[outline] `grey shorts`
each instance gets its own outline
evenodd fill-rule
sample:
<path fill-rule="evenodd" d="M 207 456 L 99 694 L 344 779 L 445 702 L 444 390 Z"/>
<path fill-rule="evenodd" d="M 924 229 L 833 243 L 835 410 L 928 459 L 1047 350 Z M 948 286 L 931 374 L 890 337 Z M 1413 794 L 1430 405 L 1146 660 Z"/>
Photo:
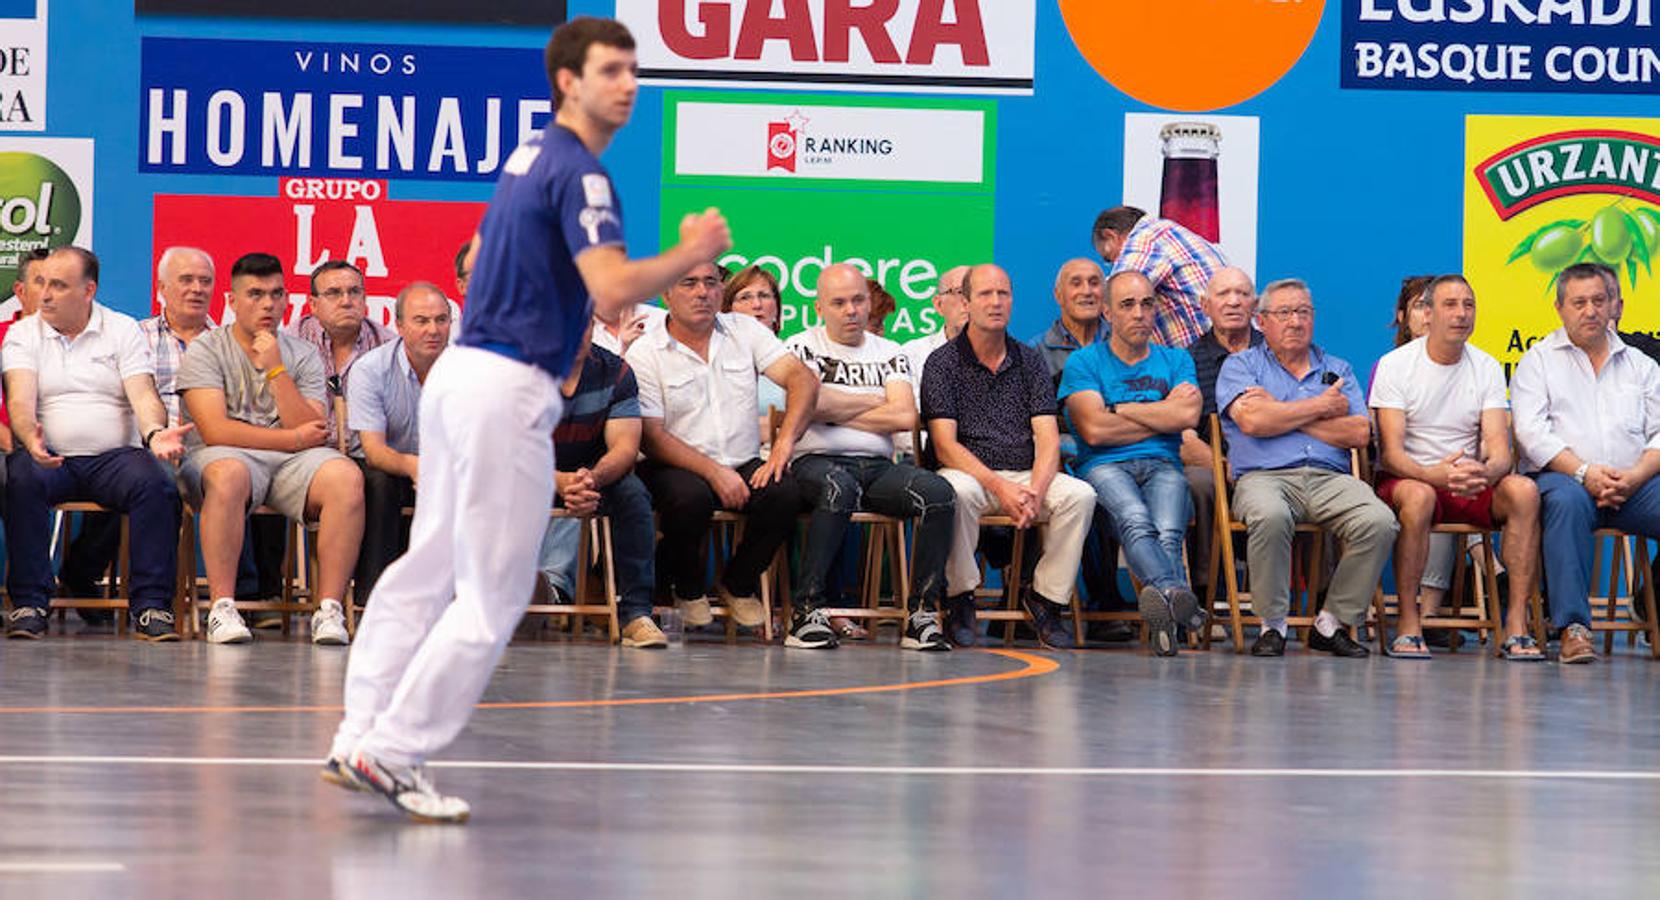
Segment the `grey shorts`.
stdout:
<path fill-rule="evenodd" d="M 227 459 L 238 460 L 248 472 L 250 483 L 249 511 L 266 504 L 292 519 L 299 520 L 303 518 L 310 483 L 320 468 L 330 460 L 347 458 L 332 448 L 317 447 L 294 453 L 223 446 L 205 446 L 192 451 L 184 458 L 179 477 L 187 502 L 196 509 L 201 509 L 203 496 L 202 473 L 212 463 Z"/>

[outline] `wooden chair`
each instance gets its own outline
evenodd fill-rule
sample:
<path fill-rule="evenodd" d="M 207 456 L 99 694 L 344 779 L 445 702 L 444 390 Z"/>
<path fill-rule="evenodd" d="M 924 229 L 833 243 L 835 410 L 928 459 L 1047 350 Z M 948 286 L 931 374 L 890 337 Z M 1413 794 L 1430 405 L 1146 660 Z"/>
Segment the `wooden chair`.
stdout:
<path fill-rule="evenodd" d="M 1247 525 L 1232 514 L 1230 467 L 1224 453 L 1219 414 L 1211 413 L 1210 420 L 1212 462 L 1215 491 L 1213 518 L 1215 530 L 1211 559 L 1208 564 L 1208 589 L 1206 603 L 1214 621 L 1227 627 L 1236 653 L 1245 653 L 1244 625 L 1262 625 L 1260 616 L 1244 614 L 1243 608 L 1250 603 L 1251 594 L 1240 587 L 1234 538 L 1247 533 Z M 1325 572 L 1324 548 L 1327 534 L 1320 526 L 1308 523 L 1296 523 L 1293 537 L 1293 572 L 1295 576 L 1297 541 L 1304 541 L 1308 548 L 1302 588 L 1299 593 L 1294 576 L 1288 625 L 1303 628 L 1312 627 L 1318 608 L 1318 596 Z M 1203 629 L 1201 646 L 1209 649 L 1211 628 Z M 1351 472 L 1358 472 L 1357 454 L 1351 451 Z M 1225 588 L 1218 598 L 1218 584 Z M 1218 604 L 1224 601 L 1226 609 L 1219 609 Z"/>
<path fill-rule="evenodd" d="M 125 515 L 92 502 L 71 501 L 53 506 L 51 557 L 59 566 L 66 557 L 70 539 L 70 528 L 75 514 L 116 514 L 120 521 L 120 534 L 117 553 L 104 573 L 102 595 L 83 597 L 51 597 L 48 602 L 48 611 L 56 611 L 60 630 L 64 628 L 65 617 L 68 610 L 109 610 L 115 612 L 116 634 L 123 633 L 128 625 L 130 593 L 129 521 Z"/>
<path fill-rule="evenodd" d="M 580 516 L 557 506 L 549 512 L 551 520 L 576 520 L 580 531 L 576 564 L 574 596 L 572 604 L 530 604 L 525 611 L 526 615 L 537 615 L 574 617 L 578 626 L 592 616 L 605 622 L 609 641 L 614 644 L 620 640 L 620 627 L 617 611 L 617 592 L 611 519 L 607 516 Z M 591 575 L 596 559 L 600 565 L 600 579 L 596 589 Z"/>
<path fill-rule="evenodd" d="M 1593 578 L 1603 571 L 1603 547 L 1611 545 L 1605 591 L 1599 596 L 1593 588 L 1591 599 L 1591 631 L 1604 634 L 1604 655 L 1612 653 L 1615 632 L 1627 632 L 1633 639 L 1638 631 L 1647 635 L 1651 657 L 1660 659 L 1660 622 L 1657 622 L 1655 589 L 1651 577 L 1651 560 L 1647 538 L 1614 529 L 1598 529 L 1594 534 Z M 1545 621 L 1539 595 L 1536 590 L 1533 597 L 1534 619 L 1542 633 Z M 1536 635 L 1543 646 L 1545 636 L 1541 633 Z M 1640 601 L 1642 608 L 1640 615 L 1637 605 Z"/>
<path fill-rule="evenodd" d="M 318 597 L 312 583 L 318 570 L 316 534 L 318 529 L 317 522 L 291 521 L 292 527 L 284 562 L 282 595 L 279 600 L 235 601 L 238 612 L 276 612 L 282 615 L 282 633 L 286 636 L 292 632 L 292 615 L 316 613 L 322 598 Z M 211 609 L 214 598 L 202 596 L 205 579 L 197 577 L 197 511 L 186 503 L 183 508 L 180 548 L 179 572 L 189 637 L 206 636 L 198 621 L 203 613 Z M 252 515 L 284 515 L 273 508 L 262 506 L 253 510 Z M 342 598 L 342 606 L 350 612 L 355 604 L 348 584 L 347 597 Z"/>

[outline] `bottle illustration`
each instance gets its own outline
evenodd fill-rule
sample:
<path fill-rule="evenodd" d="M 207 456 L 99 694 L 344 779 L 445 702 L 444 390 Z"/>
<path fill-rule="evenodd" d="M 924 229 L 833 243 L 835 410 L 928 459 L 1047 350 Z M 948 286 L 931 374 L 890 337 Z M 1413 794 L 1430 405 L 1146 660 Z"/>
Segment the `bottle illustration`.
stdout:
<path fill-rule="evenodd" d="M 1159 216 L 1180 224 L 1213 243 L 1220 241 L 1218 174 L 1218 162 L 1221 131 L 1215 124 L 1201 122 L 1171 122 L 1160 130 L 1164 157 Z"/>

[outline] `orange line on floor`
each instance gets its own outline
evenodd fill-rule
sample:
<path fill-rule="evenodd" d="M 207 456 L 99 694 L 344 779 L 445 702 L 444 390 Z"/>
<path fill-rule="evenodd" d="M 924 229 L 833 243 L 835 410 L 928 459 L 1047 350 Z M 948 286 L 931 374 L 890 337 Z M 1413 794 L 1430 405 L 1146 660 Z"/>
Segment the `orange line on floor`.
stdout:
<path fill-rule="evenodd" d="M 777 699 L 796 699 L 904 691 L 994 683 L 1042 676 L 1056 671 L 1060 665 L 1051 658 L 1014 650 L 988 649 L 987 652 L 1024 663 L 1023 668 L 991 674 L 912 682 L 792 691 L 588 700 L 481 703 L 477 708 L 483 710 L 520 710 L 586 708 L 723 702 Z M 0 715 L 39 714 L 238 714 L 265 713 L 341 713 L 342 706 L 301 705 L 297 706 L 220 706 L 176 707 L 154 706 L 100 707 L 0 707 Z"/>

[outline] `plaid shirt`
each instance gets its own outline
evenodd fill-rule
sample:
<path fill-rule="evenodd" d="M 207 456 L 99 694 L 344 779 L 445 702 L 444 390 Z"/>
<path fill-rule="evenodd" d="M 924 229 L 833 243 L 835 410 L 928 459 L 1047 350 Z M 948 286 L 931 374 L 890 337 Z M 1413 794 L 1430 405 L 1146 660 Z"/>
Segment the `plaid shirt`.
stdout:
<path fill-rule="evenodd" d="M 347 375 L 336 369 L 331 338 L 322 324 L 313 314 L 307 314 L 289 329 L 291 334 L 311 344 L 318 350 L 323 362 L 329 393 L 325 406 L 328 446 L 335 447 L 338 435 L 334 403 L 334 397 L 345 397 Z M 344 371 L 348 373 L 352 363 L 365 353 L 393 339 L 394 335 L 386 329 L 366 318 L 361 324 L 356 342 Z M 348 450 L 357 451 L 357 435 L 351 434 L 348 441 Z"/>
<path fill-rule="evenodd" d="M 155 361 L 155 383 L 161 399 L 166 409 L 169 423 L 178 424 L 182 421 L 179 394 L 176 387 L 176 375 L 188 344 L 183 339 L 173 332 L 167 322 L 164 314 L 159 313 L 153 317 L 140 321 L 139 327 L 150 345 Z"/>
<path fill-rule="evenodd" d="M 1140 271 L 1149 278 L 1162 302 L 1155 318 L 1154 343 L 1184 348 L 1192 344 L 1211 326 L 1200 305 L 1200 300 L 1213 273 L 1228 264 L 1220 252 L 1208 241 L 1174 222 L 1149 216 L 1143 218 L 1127 235 L 1111 274 L 1127 270 Z"/>

